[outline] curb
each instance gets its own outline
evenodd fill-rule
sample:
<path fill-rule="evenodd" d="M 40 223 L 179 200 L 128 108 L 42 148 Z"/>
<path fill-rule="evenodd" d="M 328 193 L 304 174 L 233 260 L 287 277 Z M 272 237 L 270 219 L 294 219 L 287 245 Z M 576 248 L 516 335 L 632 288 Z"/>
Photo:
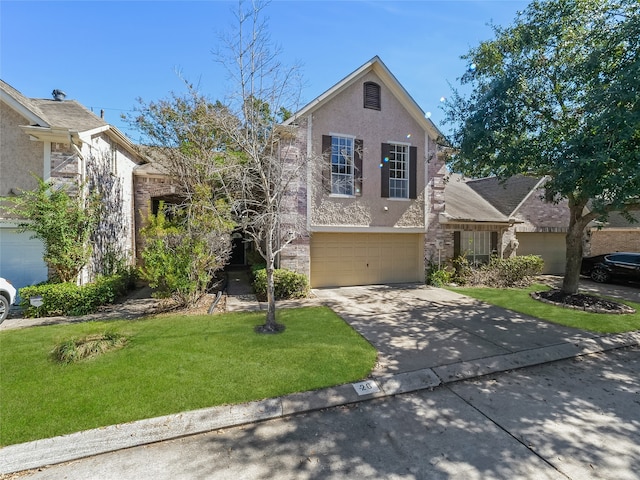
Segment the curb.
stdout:
<path fill-rule="evenodd" d="M 490 374 L 503 372 L 633 346 L 640 346 L 640 331 L 584 339 L 577 339 L 575 343 L 564 343 L 513 353 L 499 355 L 403 373 L 378 376 L 365 381 L 242 404 L 207 408 L 99 428 L 0 448 L 0 474 L 8 474 L 143 445 L 292 415 L 437 387 Z"/>

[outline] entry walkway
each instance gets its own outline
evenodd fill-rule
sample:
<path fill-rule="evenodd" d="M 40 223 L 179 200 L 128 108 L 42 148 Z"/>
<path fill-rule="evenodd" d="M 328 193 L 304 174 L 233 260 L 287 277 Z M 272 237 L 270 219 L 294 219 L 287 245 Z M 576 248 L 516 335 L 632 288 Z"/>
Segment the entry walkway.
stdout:
<path fill-rule="evenodd" d="M 640 332 L 612 335 L 600 335 L 555 325 L 480 302 L 447 290 L 416 284 L 406 285 L 354 287 L 314 290 L 312 299 L 301 302 L 279 302 L 279 308 L 304 304 L 323 304 L 330 307 L 373 344 L 379 352 L 379 362 L 369 377 L 360 382 L 239 405 L 227 405 L 149 419 L 0 448 L 0 474 L 62 462 L 106 452 L 218 429 L 418 390 L 429 389 L 470 378 L 640 344 Z M 242 292 L 234 295 L 230 276 L 227 305 L 234 309 L 256 310 L 262 307 L 253 295 Z"/>

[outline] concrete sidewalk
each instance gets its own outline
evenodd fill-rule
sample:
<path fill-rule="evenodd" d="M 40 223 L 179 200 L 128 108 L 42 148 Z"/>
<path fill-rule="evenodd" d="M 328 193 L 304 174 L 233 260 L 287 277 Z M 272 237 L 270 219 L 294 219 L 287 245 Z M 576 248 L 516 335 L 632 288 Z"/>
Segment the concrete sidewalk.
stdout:
<path fill-rule="evenodd" d="M 112 426 L 0 448 L 0 474 L 24 470 L 149 443 L 315 410 L 425 389 L 430 389 L 469 378 L 640 344 L 640 332 L 614 335 L 599 335 L 551 324 L 485 304 L 449 291 L 417 284 L 407 285 L 352 287 L 314 290 L 312 299 L 301 302 L 279 302 L 278 307 L 318 304 L 328 305 L 373 344 L 379 352 L 379 363 L 366 381 L 239 405 L 215 407 Z M 226 305 L 232 310 L 252 310 L 264 308 L 250 293 L 230 287 Z M 241 284 L 244 279 L 235 282 L 230 276 L 229 285 Z"/>

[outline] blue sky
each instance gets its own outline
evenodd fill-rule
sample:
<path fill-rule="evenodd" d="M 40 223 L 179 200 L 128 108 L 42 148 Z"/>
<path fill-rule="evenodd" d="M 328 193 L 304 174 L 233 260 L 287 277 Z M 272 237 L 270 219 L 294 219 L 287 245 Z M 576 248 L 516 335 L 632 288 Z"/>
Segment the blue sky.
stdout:
<path fill-rule="evenodd" d="M 233 30 L 235 1 L 24 1 L 0 0 L 0 77 L 28 97 L 51 98 L 52 89 L 59 89 L 97 113 L 104 108 L 106 121 L 118 127 L 136 142 L 140 136 L 121 121 L 120 114 L 133 110 L 139 97 L 148 102 L 166 98 L 171 91 L 185 92 L 179 75 L 199 85 L 201 92 L 213 99 L 222 99 L 230 87 L 222 67 L 214 61 L 212 51 L 220 46 L 220 35 Z M 483 40 L 493 38 L 489 23 L 506 27 L 529 2 L 513 0 L 333 1 L 275 0 L 264 10 L 272 41 L 282 49 L 280 60 L 286 64 L 301 62 L 305 86 L 302 92 L 303 105 L 312 100 L 377 54 L 421 107 L 441 129 L 447 130 L 442 123 L 441 98 L 447 97 L 467 66 L 459 57 Z"/>

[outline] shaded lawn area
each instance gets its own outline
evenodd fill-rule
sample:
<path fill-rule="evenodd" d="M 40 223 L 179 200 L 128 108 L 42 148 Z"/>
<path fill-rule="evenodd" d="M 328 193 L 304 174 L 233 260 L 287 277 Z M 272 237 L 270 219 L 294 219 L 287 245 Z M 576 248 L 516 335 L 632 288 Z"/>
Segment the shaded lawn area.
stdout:
<path fill-rule="evenodd" d="M 487 303 L 554 323 L 599 333 L 621 333 L 640 329 L 640 304 L 612 298 L 607 299 L 631 306 L 636 310 L 636 314 L 606 314 L 594 313 L 571 309 L 541 302 L 530 297 L 531 292 L 550 290 L 547 285 L 535 284 L 525 288 L 519 289 L 511 288 L 507 289 L 476 287 L 451 287 L 450 290 L 460 293 Z"/>
<path fill-rule="evenodd" d="M 163 316 L 131 321 L 92 322 L 11 330 L 0 333 L 0 445 L 4 446 L 103 426 L 218 405 L 240 403 L 351 382 L 365 378 L 374 366 L 378 353 L 369 343 L 326 306 L 278 310 L 278 322 L 286 325 L 286 332 L 276 335 L 261 335 L 254 332 L 254 327 L 264 323 L 264 312 L 235 313 L 212 316 Z M 59 364 L 52 360 L 51 352 L 60 342 L 106 331 L 128 336 L 128 343 L 124 348 L 73 364 Z"/>

